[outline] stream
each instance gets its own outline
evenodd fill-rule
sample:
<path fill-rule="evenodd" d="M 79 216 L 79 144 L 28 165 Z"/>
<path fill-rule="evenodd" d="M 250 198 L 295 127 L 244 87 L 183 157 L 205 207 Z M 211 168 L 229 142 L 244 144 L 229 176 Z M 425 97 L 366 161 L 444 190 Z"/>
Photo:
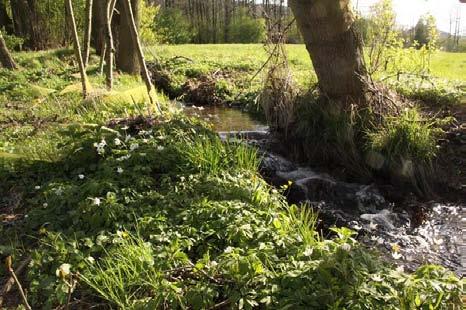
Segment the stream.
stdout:
<path fill-rule="evenodd" d="M 404 210 L 408 206 L 401 206 L 386 200 L 375 185 L 350 183 L 340 180 L 335 176 L 318 171 L 318 167 L 306 167 L 288 160 L 282 150 L 279 155 L 278 150 L 283 149 L 279 141 L 269 134 L 267 126 L 241 110 L 223 107 L 198 107 L 192 106 L 183 108 L 187 115 L 198 117 L 211 124 L 213 129 L 218 132 L 221 138 L 227 140 L 238 139 L 257 147 L 262 158 L 260 172 L 266 181 L 275 186 L 281 186 L 292 180 L 292 184 L 286 193 L 289 203 L 300 204 L 311 207 L 319 213 L 319 227 L 325 231 L 332 226 L 345 226 L 357 231 L 357 240 L 369 248 L 380 252 L 385 260 L 407 271 L 412 271 L 424 264 L 439 264 L 461 275 L 465 274 L 461 264 L 461 254 L 463 241 L 462 228 L 462 212 L 466 205 L 451 205 L 434 202 L 422 203 L 422 208 L 428 210 L 421 224 L 414 225 L 415 220 Z"/>

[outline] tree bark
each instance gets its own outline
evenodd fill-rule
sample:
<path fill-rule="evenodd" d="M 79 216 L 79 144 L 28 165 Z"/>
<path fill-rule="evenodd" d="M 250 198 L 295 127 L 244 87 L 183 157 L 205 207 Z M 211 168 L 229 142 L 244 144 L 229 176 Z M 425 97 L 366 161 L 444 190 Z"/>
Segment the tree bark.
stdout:
<path fill-rule="evenodd" d="M 140 74 L 141 70 L 141 66 L 138 53 L 136 46 L 139 42 L 136 42 L 137 36 L 134 36 L 133 26 L 136 27 L 136 34 L 139 28 L 139 16 L 140 0 L 130 0 L 130 6 L 128 6 L 126 0 L 122 0 L 122 9 L 120 21 L 119 36 L 119 46 L 124 48 L 119 48 L 117 52 L 116 63 L 118 69 L 126 73 L 133 74 Z M 131 14 L 132 14 L 134 21 L 134 26 L 129 18 L 125 18 Z M 133 48 L 127 48 L 129 47 L 135 47 Z"/>
<path fill-rule="evenodd" d="M 115 8 L 116 0 L 107 0 L 106 14 L 105 23 L 105 45 L 102 51 L 102 56 L 105 56 L 106 62 L 106 85 L 108 90 L 111 90 L 113 87 L 113 67 L 114 51 L 115 51 L 113 38 L 112 27 L 112 23 L 113 13 Z"/>
<path fill-rule="evenodd" d="M 79 39 L 72 4 L 72 0 L 65 0 L 65 4 L 69 14 L 72 28 L 73 39 L 74 43 L 74 49 L 75 53 L 78 63 L 81 77 L 83 97 L 86 98 L 88 93 L 87 86 L 87 77 L 82 57 Z"/>
<path fill-rule="evenodd" d="M 15 69 L 18 67 L 17 66 L 10 53 L 3 38 L 1 31 L 0 32 L 0 62 L 2 66 L 8 69 Z"/>
<path fill-rule="evenodd" d="M 103 47 L 105 43 L 106 15 L 107 1 L 99 0 L 95 0 L 97 1 L 93 1 L 92 14 L 92 22 L 91 29 L 92 27 L 91 36 L 91 45 L 95 48 L 97 55 L 102 55 Z"/>
<path fill-rule="evenodd" d="M 0 29 L 3 28 L 5 28 L 6 33 L 11 35 L 12 34 L 13 34 L 14 29 L 12 20 L 8 14 L 6 8 L 6 0 L 0 0 Z"/>
<path fill-rule="evenodd" d="M 337 100 L 358 102 L 365 99 L 367 73 L 363 61 L 363 53 L 362 42 L 355 30 L 354 19 L 350 6 L 350 0 L 290 0 L 290 5 L 312 61 L 318 78 L 321 91 L 329 97 Z"/>
<path fill-rule="evenodd" d="M 84 43 L 83 41 L 84 48 L 82 58 L 83 56 L 84 67 L 86 68 L 88 64 L 90 53 L 90 44 L 92 28 L 92 20 L 93 4 L 93 0 L 86 0 L 86 7 L 85 24 Z"/>

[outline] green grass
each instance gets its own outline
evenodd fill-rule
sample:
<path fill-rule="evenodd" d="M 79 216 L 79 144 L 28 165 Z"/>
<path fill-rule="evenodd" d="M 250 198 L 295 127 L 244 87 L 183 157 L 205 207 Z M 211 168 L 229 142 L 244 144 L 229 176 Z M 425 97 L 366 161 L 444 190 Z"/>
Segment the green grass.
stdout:
<path fill-rule="evenodd" d="M 466 53 L 455 53 L 443 52 L 439 52 L 434 55 L 431 63 L 432 67 L 432 71 L 433 75 L 443 78 L 453 80 L 457 80 L 466 81 Z"/>
<path fill-rule="evenodd" d="M 206 45 L 186 45 L 160 46 L 147 48 L 149 59 L 155 57 L 167 58 L 171 57 L 180 56 L 188 57 L 197 62 L 209 65 L 210 64 L 216 68 L 226 68 L 241 69 L 245 71 L 253 71 L 259 69 L 267 58 L 267 54 L 263 45 L 259 44 L 208 44 Z M 435 53 L 432 59 L 432 74 L 436 77 L 454 80 L 466 81 L 466 53 L 451 53 L 439 51 Z M 311 61 L 304 45 L 287 45 L 288 57 L 291 67 L 298 81 L 303 81 L 311 78 L 309 71 L 312 67 Z"/>

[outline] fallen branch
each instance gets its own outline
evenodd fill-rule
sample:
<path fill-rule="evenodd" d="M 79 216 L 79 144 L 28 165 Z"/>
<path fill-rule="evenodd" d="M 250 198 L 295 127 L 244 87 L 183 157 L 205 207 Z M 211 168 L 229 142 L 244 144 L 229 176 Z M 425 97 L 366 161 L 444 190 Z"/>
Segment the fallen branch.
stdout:
<path fill-rule="evenodd" d="M 3 299 L 11 290 L 14 284 L 16 283 L 20 292 L 24 304 L 26 308 L 30 310 L 31 308 L 28 303 L 23 289 L 17 277 L 17 276 L 21 274 L 25 268 L 29 263 L 32 257 L 28 257 L 22 261 L 15 272 L 12 267 L 11 256 L 8 256 L 6 260 L 7 269 L 11 276 L 7 281 L 1 291 L 0 298 L 0 307 L 2 309 Z"/>

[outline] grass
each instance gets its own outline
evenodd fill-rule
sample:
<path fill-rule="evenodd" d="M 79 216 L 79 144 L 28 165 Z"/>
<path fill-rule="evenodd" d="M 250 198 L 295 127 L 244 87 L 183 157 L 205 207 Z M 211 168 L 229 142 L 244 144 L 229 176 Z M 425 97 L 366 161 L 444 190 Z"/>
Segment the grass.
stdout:
<path fill-rule="evenodd" d="M 466 81 L 466 53 L 455 53 L 443 52 L 439 52 L 434 55 L 431 63 L 432 67 L 432 72 L 435 76 L 451 80 L 457 80 Z"/>
<path fill-rule="evenodd" d="M 308 206 L 289 206 L 277 189 L 271 187 L 259 176 L 257 151 L 239 143 L 224 143 L 201 122 L 168 112 L 164 117 L 149 117 L 143 96 L 133 101 L 141 84 L 139 79 L 119 75 L 114 93 L 96 92 L 92 100 L 82 101 L 78 91 L 62 92 L 77 82 L 69 53 L 65 51 L 18 54 L 18 60 L 24 68 L 13 74 L 0 69 L 0 127 L 0 211 L 7 214 L 0 225 L 0 256 L 13 255 L 14 266 L 30 255 L 32 260 L 21 279 L 34 309 L 66 308 L 70 296 L 74 307 L 88 308 L 93 305 L 131 309 L 164 309 L 183 308 L 204 309 L 226 307 L 242 309 L 264 308 L 275 309 L 365 308 L 404 309 L 437 307 L 448 309 L 460 304 L 462 282 L 449 271 L 439 266 L 423 266 L 414 273 L 406 273 L 386 264 L 374 253 L 358 244 L 352 231 L 344 228 L 334 229 L 338 236 L 330 240 L 322 239 L 315 228 L 316 216 Z M 94 59 L 90 68 L 90 80 L 96 90 L 102 88 L 102 78 L 94 74 L 98 59 Z M 30 91 L 31 85 L 53 91 Z M 167 107 L 170 103 L 160 94 L 159 99 Z M 70 273 L 64 271 L 64 264 L 70 264 Z"/>
<path fill-rule="evenodd" d="M 259 44 L 220 44 L 208 45 L 186 45 L 160 46 L 147 48 L 149 59 L 156 57 L 164 59 L 177 56 L 187 57 L 210 68 L 228 68 L 247 72 L 259 69 L 268 57 L 263 45 Z M 466 81 L 466 53 L 452 53 L 440 51 L 434 54 L 431 64 L 432 75 L 439 78 L 462 81 Z M 308 80 L 315 81 L 314 77 L 310 75 L 310 67 L 312 70 L 312 64 L 307 51 L 304 45 L 287 45 L 288 59 L 296 80 L 303 84 Z"/>

